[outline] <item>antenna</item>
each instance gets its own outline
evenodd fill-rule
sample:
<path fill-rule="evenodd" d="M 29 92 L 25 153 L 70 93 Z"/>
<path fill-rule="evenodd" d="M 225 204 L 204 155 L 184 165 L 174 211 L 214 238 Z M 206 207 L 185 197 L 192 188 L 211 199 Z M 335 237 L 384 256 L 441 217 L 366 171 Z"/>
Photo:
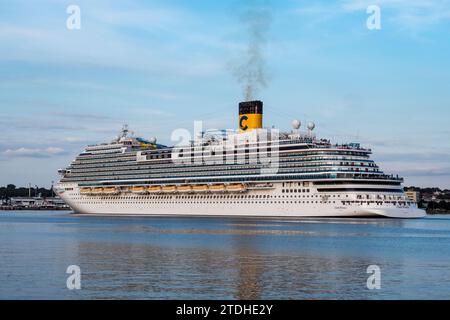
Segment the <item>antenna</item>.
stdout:
<path fill-rule="evenodd" d="M 124 124 L 121 131 L 119 135 L 119 139 L 122 138 L 128 137 L 127 136 L 129 132 L 129 129 L 128 124 Z"/>

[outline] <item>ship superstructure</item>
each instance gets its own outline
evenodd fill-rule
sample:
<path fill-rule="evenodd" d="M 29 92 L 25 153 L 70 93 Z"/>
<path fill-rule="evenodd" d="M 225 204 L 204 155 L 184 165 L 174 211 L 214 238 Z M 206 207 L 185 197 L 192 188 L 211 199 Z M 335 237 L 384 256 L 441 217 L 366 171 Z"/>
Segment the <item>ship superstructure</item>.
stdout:
<path fill-rule="evenodd" d="M 129 134 L 127 126 L 123 129 L 118 138 L 109 143 L 89 146 L 65 169 L 60 170 L 61 180 L 55 190 L 76 213 L 107 214 L 162 215 L 249 216 L 274 216 L 278 217 L 325 216 L 382 216 L 402 218 L 422 217 L 426 214 L 405 196 L 402 186 L 403 178 L 384 173 L 370 157 L 372 151 L 354 143 L 341 145 L 333 144 L 328 140 L 315 138 L 313 123 L 308 123 L 306 132 L 300 132 L 300 121 L 294 119 L 292 132 L 280 132 L 275 129 L 262 129 L 263 105 L 261 101 L 247 101 L 239 104 L 239 130 L 234 132 L 202 133 L 188 144 L 171 147 L 157 144 L 155 138 L 145 140 Z"/>

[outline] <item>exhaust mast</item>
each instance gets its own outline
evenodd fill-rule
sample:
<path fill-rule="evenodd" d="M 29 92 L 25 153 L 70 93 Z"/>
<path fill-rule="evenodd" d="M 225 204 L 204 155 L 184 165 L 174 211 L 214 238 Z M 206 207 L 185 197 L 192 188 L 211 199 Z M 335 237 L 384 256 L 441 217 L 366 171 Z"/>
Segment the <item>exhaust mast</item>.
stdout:
<path fill-rule="evenodd" d="M 240 132 L 252 131 L 250 130 L 262 128 L 263 103 L 263 102 L 256 99 L 255 101 L 247 101 L 239 103 L 239 122 L 238 124 Z"/>

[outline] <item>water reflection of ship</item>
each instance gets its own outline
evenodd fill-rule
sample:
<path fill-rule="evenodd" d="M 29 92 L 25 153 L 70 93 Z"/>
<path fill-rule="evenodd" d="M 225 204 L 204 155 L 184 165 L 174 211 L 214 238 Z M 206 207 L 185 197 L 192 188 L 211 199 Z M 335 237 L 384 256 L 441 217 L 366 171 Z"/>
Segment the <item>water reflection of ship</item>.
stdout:
<path fill-rule="evenodd" d="M 166 228 L 158 229 L 143 225 L 121 226 L 119 230 L 125 232 L 114 234 L 114 241 L 79 241 L 77 253 L 71 259 L 83 269 L 83 292 L 98 298 L 116 298 L 195 299 L 228 298 L 243 299 L 328 298 L 377 297 L 365 288 L 367 266 L 374 263 L 369 256 L 362 254 L 357 242 L 363 236 L 349 225 L 321 231 L 329 235 L 271 234 L 250 232 L 257 230 L 286 231 L 290 227 L 255 223 L 247 224 L 241 222 L 220 229 L 204 227 L 199 232 L 186 234 L 187 228 Z M 342 243 L 348 244 L 348 237 L 354 238 L 355 244 L 352 248 L 343 247 Z M 335 235 L 339 228 L 342 232 L 340 236 Z M 374 237 L 372 241 L 377 242 L 381 239 Z M 366 236 L 364 244 L 368 244 Z M 360 223 L 364 221 L 355 219 Z"/>
<path fill-rule="evenodd" d="M 264 272 L 264 261 L 260 260 L 255 252 L 248 251 L 248 242 L 242 238 L 238 242 L 243 241 L 232 252 L 222 253 L 209 249 L 174 249 L 129 243 L 94 243 L 80 242 L 78 248 L 78 257 L 74 258 L 80 266 L 83 272 L 83 289 L 98 297 L 103 299 L 131 297 L 135 296 L 154 298 L 179 298 L 190 299 L 194 297 L 212 298 L 217 297 L 244 299 L 260 299 L 262 295 L 261 276 Z M 248 241 L 252 242 L 257 239 L 249 236 Z"/>
<path fill-rule="evenodd" d="M 257 245 L 258 238 L 254 236 L 235 236 L 233 240 L 235 250 L 234 254 L 236 258 L 236 267 L 237 273 L 236 280 L 235 298 L 248 300 L 261 299 L 262 290 L 261 283 L 261 276 L 264 271 L 264 265 L 259 264 L 261 262 L 258 258 L 258 243 Z"/>
<path fill-rule="evenodd" d="M 251 235 L 244 235 L 237 233 L 233 238 L 232 246 L 236 272 L 234 298 L 239 299 L 278 299 L 293 298 L 312 299 L 319 296 L 326 299 L 350 298 L 356 293 L 361 297 L 368 299 L 378 296 L 366 289 L 367 274 L 366 270 L 368 266 L 374 263 L 369 257 L 344 256 L 341 251 L 322 253 L 316 251 L 316 243 L 304 237 L 281 236 L 279 240 L 273 237 L 269 238 Z M 403 224 L 400 220 L 374 219 L 354 219 L 354 224 L 369 224 L 379 227 L 397 227 Z M 290 254 L 288 250 L 273 251 L 267 249 L 280 240 L 287 242 L 297 241 L 297 246 L 301 248 L 300 252 L 296 250 Z M 262 223 L 257 229 L 266 229 Z M 330 237 L 328 241 L 335 242 L 334 237 Z M 246 225 L 237 223 L 236 225 L 241 227 Z"/>

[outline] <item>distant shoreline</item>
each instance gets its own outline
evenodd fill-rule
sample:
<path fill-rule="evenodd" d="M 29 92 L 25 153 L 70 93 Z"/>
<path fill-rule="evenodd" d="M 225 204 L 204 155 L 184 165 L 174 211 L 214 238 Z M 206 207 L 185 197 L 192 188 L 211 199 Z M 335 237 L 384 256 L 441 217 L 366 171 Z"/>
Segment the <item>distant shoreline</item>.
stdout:
<path fill-rule="evenodd" d="M 5 206 L 1 206 L 0 209 L 0 211 L 69 211 L 72 209 L 70 208 L 66 208 L 56 207 L 58 208 L 50 207 L 23 207 Z"/>
<path fill-rule="evenodd" d="M 445 214 L 450 214 L 450 211 L 445 209 L 427 209 L 426 212 L 428 215 Z"/>

